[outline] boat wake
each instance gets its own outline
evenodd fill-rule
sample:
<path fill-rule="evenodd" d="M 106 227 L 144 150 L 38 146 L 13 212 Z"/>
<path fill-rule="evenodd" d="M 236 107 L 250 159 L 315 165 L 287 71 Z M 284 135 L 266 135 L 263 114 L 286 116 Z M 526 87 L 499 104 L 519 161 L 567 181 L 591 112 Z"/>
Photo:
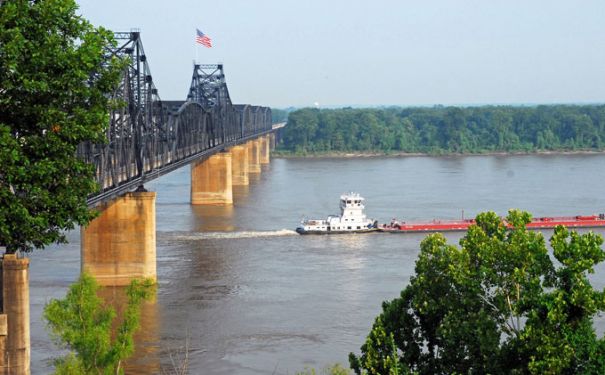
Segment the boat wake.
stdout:
<path fill-rule="evenodd" d="M 298 235 L 294 230 L 284 229 L 280 230 L 270 231 L 246 231 L 224 232 L 183 232 L 179 233 L 177 232 L 158 234 L 165 239 L 168 239 L 184 241 L 214 239 L 236 239 L 257 238 L 280 237 Z"/>

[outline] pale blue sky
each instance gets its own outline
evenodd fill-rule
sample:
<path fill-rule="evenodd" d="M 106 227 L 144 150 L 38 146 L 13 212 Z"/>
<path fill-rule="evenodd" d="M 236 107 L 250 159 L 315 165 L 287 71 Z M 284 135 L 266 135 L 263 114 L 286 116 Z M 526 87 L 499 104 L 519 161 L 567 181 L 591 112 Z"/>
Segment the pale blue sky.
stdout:
<path fill-rule="evenodd" d="M 81 13 L 93 23 L 118 31 L 139 28 L 153 76 L 161 98 L 167 100 L 184 99 L 189 86 L 194 58 L 203 63 L 223 62 L 231 97 L 234 102 L 281 107 L 293 106 L 390 105 L 562 103 L 605 102 L 605 0 L 506 0 L 435 0 L 431 1 L 383 0 L 368 1 L 348 0 L 212 0 L 145 0 L 79 0 Z M 213 39 L 214 48 L 207 49 L 194 43 L 196 26 Z"/>

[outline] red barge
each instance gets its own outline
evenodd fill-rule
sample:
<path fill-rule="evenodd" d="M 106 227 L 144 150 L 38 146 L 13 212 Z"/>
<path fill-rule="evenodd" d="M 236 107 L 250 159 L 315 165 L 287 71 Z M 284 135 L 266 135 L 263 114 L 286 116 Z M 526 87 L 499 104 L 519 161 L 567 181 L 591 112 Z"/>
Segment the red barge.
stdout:
<path fill-rule="evenodd" d="M 388 224 L 384 224 L 378 227 L 378 230 L 382 232 L 395 233 L 424 232 L 466 231 L 469 227 L 475 223 L 475 219 L 447 220 L 434 220 L 430 222 L 399 222 L 394 219 Z M 605 227 L 605 213 L 600 215 L 578 216 L 552 217 L 545 217 L 533 218 L 531 222 L 525 226 L 529 229 L 550 229 L 560 225 L 570 228 L 586 228 Z"/>

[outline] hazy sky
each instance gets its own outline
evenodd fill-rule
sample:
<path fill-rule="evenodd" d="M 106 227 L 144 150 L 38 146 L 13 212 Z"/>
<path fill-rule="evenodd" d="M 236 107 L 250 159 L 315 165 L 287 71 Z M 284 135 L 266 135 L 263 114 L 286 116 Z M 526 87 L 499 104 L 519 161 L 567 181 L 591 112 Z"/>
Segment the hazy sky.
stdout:
<path fill-rule="evenodd" d="M 139 28 L 154 80 L 163 100 L 184 100 L 189 87 L 194 59 L 201 63 L 223 62 L 232 102 L 282 107 L 292 106 L 391 105 L 560 103 L 605 102 L 605 0 L 473 0 L 375 1 L 341 0 L 172 0 L 79 0 L 81 14 L 96 25 L 102 25 L 117 32 Z M 214 48 L 208 49 L 194 43 L 196 26 L 212 38 Z"/>

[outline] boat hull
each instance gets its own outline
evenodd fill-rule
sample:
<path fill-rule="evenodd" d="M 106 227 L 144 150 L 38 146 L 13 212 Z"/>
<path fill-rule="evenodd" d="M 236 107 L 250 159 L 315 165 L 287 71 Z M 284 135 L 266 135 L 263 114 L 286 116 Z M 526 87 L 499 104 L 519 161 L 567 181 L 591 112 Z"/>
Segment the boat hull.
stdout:
<path fill-rule="evenodd" d="M 302 235 L 329 235 L 344 234 L 367 233 L 376 232 L 380 231 L 379 228 L 369 228 L 357 230 L 334 231 L 318 230 L 307 230 L 300 228 L 296 228 L 296 232 Z"/>

